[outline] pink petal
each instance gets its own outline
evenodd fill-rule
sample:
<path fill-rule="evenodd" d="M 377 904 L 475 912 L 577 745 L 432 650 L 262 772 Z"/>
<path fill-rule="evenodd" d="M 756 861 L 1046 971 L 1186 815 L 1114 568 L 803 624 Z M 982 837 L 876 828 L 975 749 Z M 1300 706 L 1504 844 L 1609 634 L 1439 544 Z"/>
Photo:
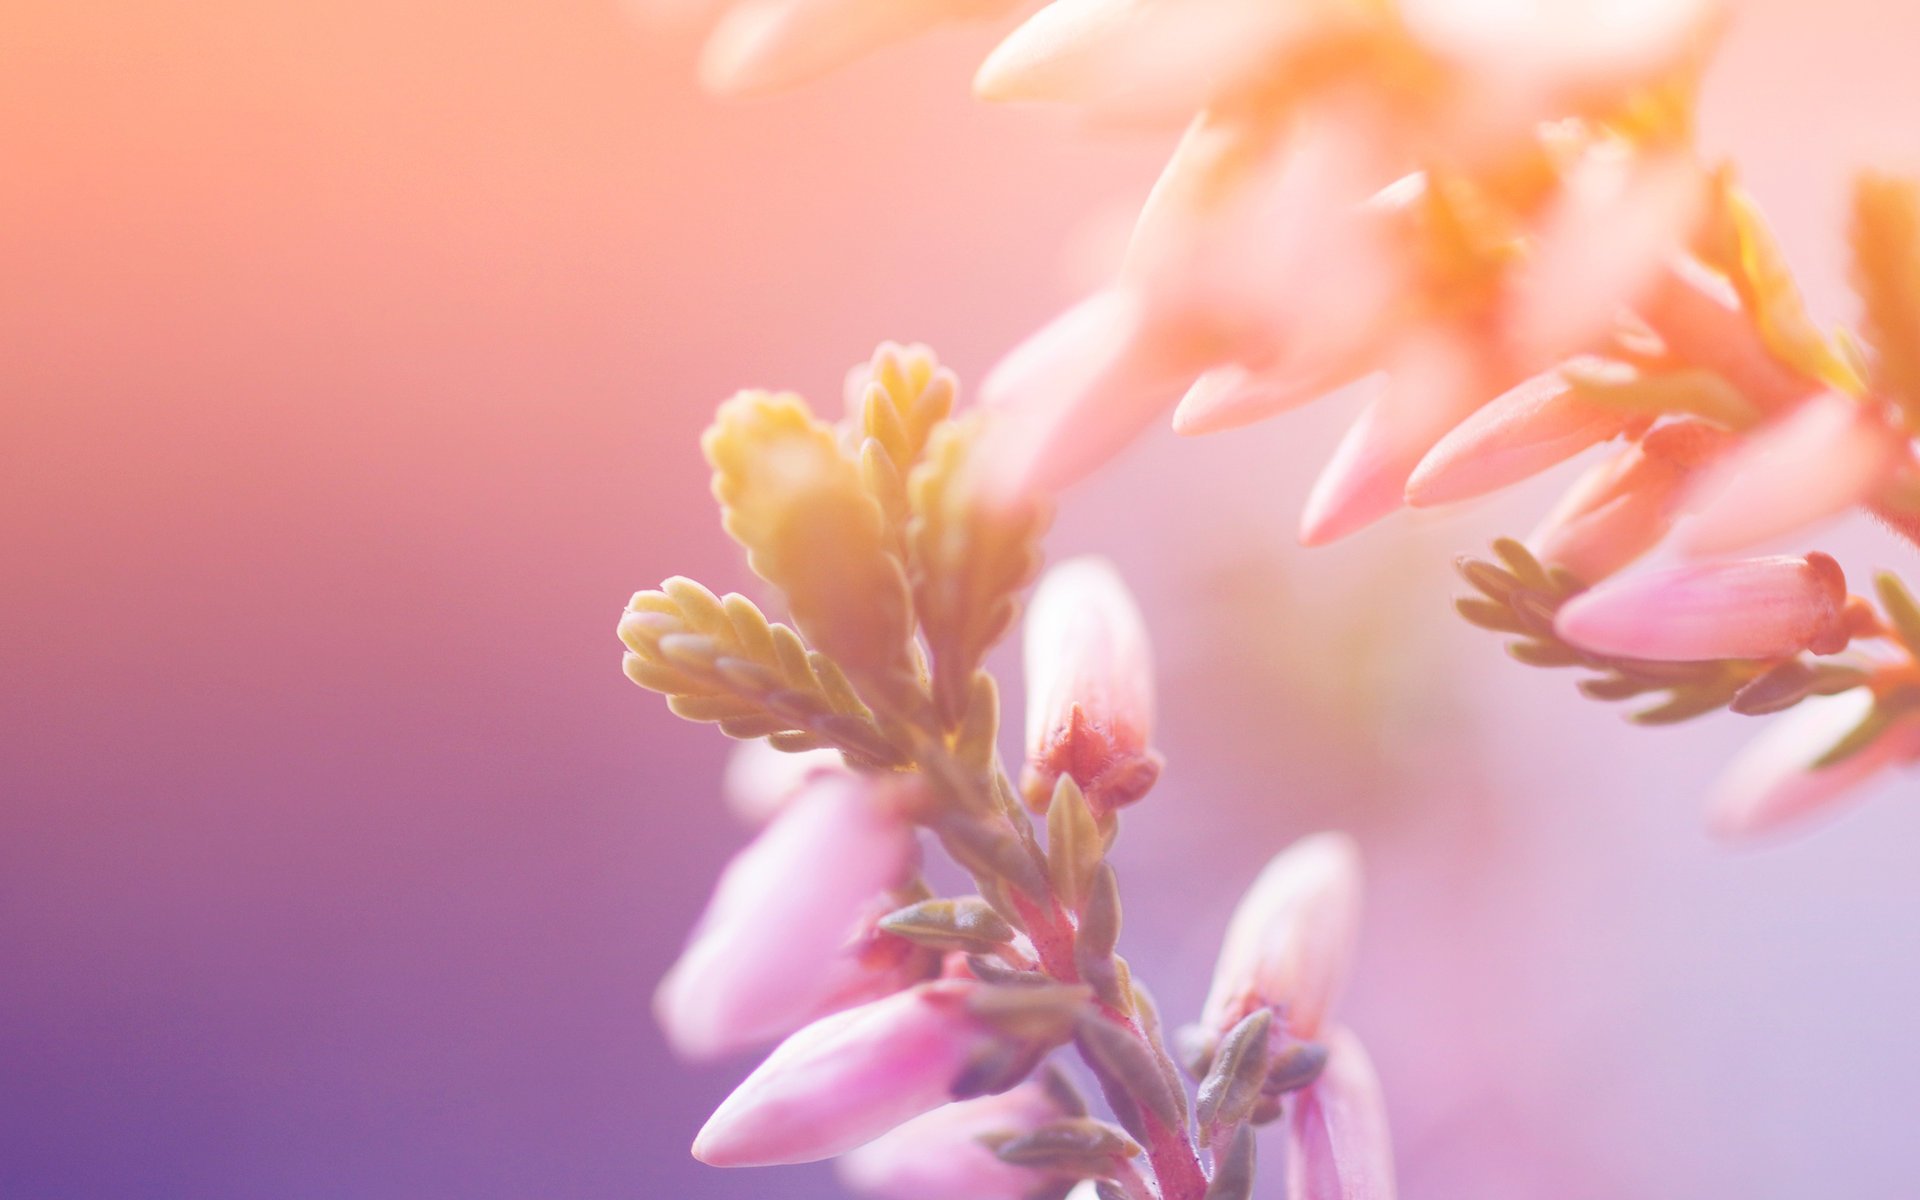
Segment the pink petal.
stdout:
<path fill-rule="evenodd" d="M 722 794 L 729 808 L 752 827 L 764 826 L 810 783 L 822 776 L 851 774 L 839 752 L 825 749 L 789 753 L 776 750 L 762 738 L 740 743 L 729 757 L 723 777 Z"/>
<path fill-rule="evenodd" d="M 1593 653 L 1663 661 L 1781 658 L 1807 650 L 1830 654 L 1844 647 L 1848 639 L 1842 612 L 1846 597 L 1845 579 L 1835 560 L 1817 552 L 1804 558 L 1780 557 L 1687 566 L 1608 582 L 1569 601 L 1560 611 L 1554 627 L 1562 638 Z"/>
<path fill-rule="evenodd" d="M 683 1055 L 709 1057 L 777 1038 L 808 1021 L 878 968 L 883 984 L 905 985 L 890 969 L 898 961 L 863 962 L 858 941 L 886 893 L 909 875 L 917 852 L 911 827 L 876 796 L 871 782 L 848 775 L 819 778 L 726 867 L 694 937 L 655 993 L 655 1012 L 670 1040 Z"/>
<path fill-rule="evenodd" d="M 703 84 L 714 92 L 738 95 L 775 91 L 811 81 L 874 50 L 928 30 L 953 19 L 990 14 L 1010 8 L 1015 0 L 744 0 L 727 10 L 709 39 L 699 68 Z"/>
<path fill-rule="evenodd" d="M 1403 507 L 1412 471 L 1442 437 L 1501 388 L 1471 349 L 1439 335 L 1428 335 L 1400 355 L 1382 396 L 1367 407 L 1349 430 L 1311 489 L 1301 520 L 1300 541 L 1307 546 L 1322 546 L 1344 537 Z"/>
<path fill-rule="evenodd" d="M 998 410 L 983 461 L 989 474 L 986 485 L 1004 497 L 1048 496 L 1107 462 L 1167 410 L 1205 364 L 1192 347 L 1150 325 L 1140 296 L 1129 289 L 1110 289 L 1078 304 L 1016 348 L 992 370 L 982 385 L 983 402 Z"/>
<path fill-rule="evenodd" d="M 838 1159 L 839 1178 L 852 1190 L 882 1200 L 1024 1200 L 1035 1193 L 1047 1178 L 1035 1170 L 1003 1163 L 979 1138 L 998 1133 L 1026 1133 L 1068 1115 L 1041 1082 L 1031 1081 L 1002 1094 L 948 1104 L 908 1122 Z"/>
<path fill-rule="evenodd" d="M 1058 564 L 1044 576 L 1034 595 L 1024 627 L 1024 652 L 1027 683 L 1027 791 L 1044 802 L 1061 773 L 1073 776 L 1099 815 L 1139 799 L 1159 775 L 1160 759 L 1149 748 L 1154 705 L 1153 663 L 1143 620 L 1119 575 L 1106 560 L 1085 556 Z"/>
<path fill-rule="evenodd" d="M 1874 702 L 1869 690 L 1861 688 L 1830 697 L 1809 698 L 1773 722 L 1732 761 L 1713 790 L 1708 805 L 1710 826 L 1716 834 L 1735 840 L 1756 837 L 1832 814 L 1859 789 L 1889 767 L 1920 756 L 1920 719 L 1909 717 L 1892 724 L 1872 744 L 1831 766 L 1817 769 L 1812 765 L 1866 717 Z"/>
<path fill-rule="evenodd" d="M 1223 1035 L 1248 1014 L 1263 1005 L 1278 1008 L 1288 1031 L 1298 1038 L 1316 1038 L 1346 979 L 1358 934 L 1361 886 L 1358 848 L 1347 835 L 1323 832 L 1298 841 L 1271 860 L 1241 900 L 1230 920 L 1201 1019 L 1202 1026 L 1216 1036 Z"/>
<path fill-rule="evenodd" d="M 1202 375 L 1183 397 L 1173 415 L 1173 430 L 1184 436 L 1201 435 L 1241 427 L 1306 404 L 1349 383 L 1360 375 L 1357 371 L 1326 371 L 1300 376 L 1279 377 L 1235 364 L 1215 368 Z"/>
<path fill-rule="evenodd" d="M 1514 297 L 1518 341 L 1526 355 L 1544 362 L 1597 345 L 1611 332 L 1622 309 L 1638 305 L 1675 257 L 1684 253 L 1707 208 L 1707 186 L 1700 164 L 1690 153 L 1650 154 L 1610 145 L 1590 152 L 1565 178 L 1560 195 L 1546 216 Z"/>
<path fill-rule="evenodd" d="M 787 1038 L 720 1106 L 694 1140 L 693 1156 L 713 1166 L 764 1166 L 816 1161 L 842 1154 L 948 1102 L 972 1055 L 993 1036 L 967 1011 L 966 998 L 983 985 L 967 980 L 941 980 L 823 1018 Z"/>
<path fill-rule="evenodd" d="M 1587 584 L 1597 583 L 1625 567 L 1663 540 L 1676 519 L 1680 494 L 1693 473 L 1726 445 L 1732 435 L 1706 422 L 1689 421 L 1658 427 L 1620 455 L 1591 469 L 1575 484 L 1529 537 L 1528 546 L 1542 562 L 1562 567 Z"/>
<path fill-rule="evenodd" d="M 1456 502 L 1480 496 L 1520 481 L 1560 463 L 1643 422 L 1617 409 L 1583 399 L 1562 372 L 1556 370 L 1530 379 L 1476 411 L 1441 439 L 1412 472 L 1405 489 L 1407 502 L 1416 507 Z"/>
<path fill-rule="evenodd" d="M 1396 1194 L 1392 1148 L 1383 1096 L 1372 1064 L 1358 1040 L 1345 1029 L 1334 1029 L 1328 1038 L 1329 1056 L 1322 1074 L 1297 1100 L 1288 1121 L 1287 1190 L 1288 1200 L 1393 1200 Z"/>
<path fill-rule="evenodd" d="M 1666 345 L 1669 354 L 1678 364 L 1713 371 L 1734 385 L 1752 404 L 1767 412 L 1779 411 L 1814 393 L 1814 386 L 1775 359 L 1749 316 L 1741 310 L 1731 286 L 1692 259 L 1681 259 L 1644 295 L 1638 312 Z"/>
<path fill-rule="evenodd" d="M 1754 433 L 1710 470 L 1693 490 L 1696 515 L 1681 533 L 1681 547 L 1690 554 L 1707 555 L 1739 551 L 1841 513 L 1874 495 L 1906 456 L 1906 441 L 1862 402 L 1838 392 L 1820 394 Z"/>
<path fill-rule="evenodd" d="M 1215 99 L 1276 68 L 1283 53 L 1325 22 L 1304 5 L 1263 3 L 1258 0 L 1053 0 L 1007 37 L 988 57 L 975 78 L 975 94 L 991 101 L 1070 103 L 1085 106 L 1105 116 L 1149 120 L 1183 120 Z"/>

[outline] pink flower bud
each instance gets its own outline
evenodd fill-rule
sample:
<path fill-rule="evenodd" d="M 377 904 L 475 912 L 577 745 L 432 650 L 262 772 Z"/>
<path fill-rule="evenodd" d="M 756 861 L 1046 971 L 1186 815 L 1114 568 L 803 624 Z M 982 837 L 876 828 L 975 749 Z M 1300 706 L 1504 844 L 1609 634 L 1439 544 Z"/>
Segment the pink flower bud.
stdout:
<path fill-rule="evenodd" d="M 1287 1031 L 1297 1038 L 1315 1039 L 1345 981 L 1357 937 L 1361 888 L 1358 849 L 1344 833 L 1320 833 L 1298 841 L 1271 860 L 1241 900 L 1229 923 L 1200 1022 L 1206 1032 L 1218 1038 L 1259 1007 L 1277 1008 Z"/>
<path fill-rule="evenodd" d="M 1024 626 L 1023 650 L 1027 687 L 1027 763 L 1023 786 L 1036 805 L 1044 805 L 1060 775 L 1069 775 L 1079 784 L 1095 814 L 1103 814 L 1140 799 L 1158 778 L 1162 759 L 1148 747 L 1154 712 L 1153 663 L 1143 619 L 1118 574 L 1105 559 L 1090 556 L 1065 561 L 1049 570 L 1036 589 Z"/>
<path fill-rule="evenodd" d="M 674 1048 L 691 1057 L 710 1057 L 780 1037 L 821 1014 L 897 990 L 932 972 L 932 960 L 901 939 L 874 931 L 873 922 L 892 907 L 887 892 L 907 879 L 917 855 L 911 826 L 878 795 L 872 782 L 848 774 L 823 776 L 807 786 L 754 842 L 729 863 L 686 951 L 663 980 L 655 996 L 656 1014 Z"/>
<path fill-rule="evenodd" d="M 1072 1114 L 1057 1101 L 1044 1083 L 1032 1080 L 1002 1094 L 948 1104 L 916 1118 L 843 1156 L 837 1163 L 841 1179 L 851 1190 L 883 1200 L 1022 1200 L 1035 1194 L 1048 1178 L 1034 1169 L 1003 1163 L 981 1139 L 994 1134 L 1023 1134 Z"/>
<path fill-rule="evenodd" d="M 1666 537 L 1677 517 L 1681 494 L 1695 471 L 1719 452 L 1732 435 L 1705 422 L 1687 421 L 1656 428 L 1633 447 L 1589 470 L 1551 511 L 1527 542 L 1540 561 L 1564 568 L 1585 583 L 1598 583 L 1642 556 Z"/>
<path fill-rule="evenodd" d="M 1560 370 L 1531 378 L 1485 405 L 1443 437 L 1416 467 L 1406 485 L 1406 501 L 1415 507 L 1456 502 L 1477 497 L 1520 481 L 1613 438 L 1647 420 L 1584 398 Z"/>
<path fill-rule="evenodd" d="M 1183 436 L 1201 435 L 1241 427 L 1306 404 L 1358 378 L 1355 370 L 1324 370 L 1297 376 L 1281 376 L 1254 371 L 1234 363 L 1207 371 L 1188 390 L 1173 413 L 1173 429 Z"/>
<path fill-rule="evenodd" d="M 1830 813 L 1888 767 L 1920 758 L 1920 717 L 1911 715 L 1893 720 L 1868 746 L 1829 766 L 1815 767 L 1816 762 L 1866 719 L 1875 701 L 1869 690 L 1861 687 L 1835 696 L 1809 698 L 1773 722 L 1731 762 L 1709 798 L 1709 823 L 1715 833 L 1733 840 L 1765 835 Z"/>
<path fill-rule="evenodd" d="M 1371 1062 L 1360 1043 L 1348 1030 L 1336 1028 L 1328 1036 L 1329 1057 L 1320 1076 L 1298 1099 L 1288 1120 L 1287 1193 L 1289 1200 L 1393 1200 L 1396 1194 L 1391 1142 L 1382 1092 Z"/>
<path fill-rule="evenodd" d="M 1613 581 L 1574 598 L 1561 608 L 1554 626 L 1563 639 L 1596 654 L 1665 661 L 1780 658 L 1806 651 L 1834 653 L 1850 640 L 1843 614 L 1847 588 L 1842 570 L 1831 557 L 1816 552 L 1804 558 L 1778 557 L 1686 566 Z"/>
<path fill-rule="evenodd" d="M 693 1156 L 713 1166 L 765 1166 L 817 1161 L 842 1154 L 950 1101 L 976 1053 L 989 1049 L 998 1035 L 969 1011 L 968 998 L 985 985 L 964 980 L 940 980 L 822 1018 L 787 1038 L 720 1106 L 695 1138 Z"/>
<path fill-rule="evenodd" d="M 723 777 L 722 794 L 730 810 L 753 827 L 763 826 L 810 783 L 825 775 L 851 775 L 840 752 L 824 749 L 790 753 L 777 750 L 762 738 L 740 743 L 730 755 Z"/>
<path fill-rule="evenodd" d="M 1864 403 L 1844 394 L 1829 392 L 1815 396 L 1756 432 L 1712 467 L 1693 489 L 1697 514 L 1680 534 L 1681 547 L 1691 554 L 1706 555 L 1736 552 L 1840 513 L 1872 497 L 1907 456 L 1905 439 Z"/>

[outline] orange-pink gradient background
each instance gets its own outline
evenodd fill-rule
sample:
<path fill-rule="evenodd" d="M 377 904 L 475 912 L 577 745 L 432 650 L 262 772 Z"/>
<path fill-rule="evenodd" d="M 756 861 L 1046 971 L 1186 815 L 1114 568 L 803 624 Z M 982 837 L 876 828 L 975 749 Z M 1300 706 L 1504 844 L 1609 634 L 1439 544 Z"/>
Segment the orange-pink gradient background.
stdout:
<path fill-rule="evenodd" d="M 1114 218 L 1142 195 L 1168 139 L 1083 136 L 1050 115 L 975 107 L 965 84 L 988 30 L 935 38 L 786 99 L 729 106 L 695 93 L 688 36 L 644 30 L 612 0 L 290 4 L 13 0 L 0 15 L 0 1126 L 0 1197 L 811 1197 L 837 1194 L 823 1168 L 720 1174 L 686 1159 L 690 1134 L 744 1064 L 694 1070 L 673 1062 L 649 1024 L 648 996 L 740 832 L 715 805 L 721 739 L 677 724 L 621 678 L 611 625 L 628 592 L 676 572 L 748 585 L 711 512 L 694 439 L 715 401 L 740 384 L 796 386 L 831 404 L 842 370 L 882 337 L 927 338 L 970 379 L 1086 281 Z M 1154 437 L 1065 504 L 1052 548 L 1111 553 L 1140 590 L 1162 652 L 1168 776 L 1122 840 L 1130 955 L 1176 1018 L 1196 1005 L 1226 908 L 1266 853 L 1312 827 L 1352 827 L 1371 855 L 1370 927 L 1348 1009 L 1387 1079 L 1410 1199 L 1914 1195 L 1920 975 L 1905 929 L 1920 910 L 1911 779 L 1813 839 L 1756 854 L 1726 853 L 1700 834 L 1696 795 L 1750 724 L 1645 734 L 1574 696 L 1567 678 L 1520 669 L 1447 613 L 1447 555 L 1525 526 L 1547 492 L 1381 530 L 1310 555 L 1288 537 L 1309 477 L 1351 402 L 1220 441 Z M 1839 234 L 1849 164 L 1920 161 L 1920 9 L 1901 0 L 1750 4 L 1709 87 L 1708 142 L 1739 154 L 1826 311 L 1845 316 Z M 1857 567 L 1912 558 L 1868 529 L 1835 540 Z"/>

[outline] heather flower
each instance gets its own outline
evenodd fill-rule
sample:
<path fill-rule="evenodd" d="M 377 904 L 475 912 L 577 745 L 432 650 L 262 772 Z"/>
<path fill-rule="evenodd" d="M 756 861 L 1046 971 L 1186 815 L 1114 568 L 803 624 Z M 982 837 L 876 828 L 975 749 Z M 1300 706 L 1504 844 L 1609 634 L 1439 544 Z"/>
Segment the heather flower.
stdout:
<path fill-rule="evenodd" d="M 686 951 L 661 983 L 654 1007 L 674 1047 L 689 1056 L 708 1057 L 779 1038 L 819 1015 L 901 989 L 933 972 L 933 958 L 902 940 L 874 931 L 873 921 L 895 906 L 888 893 L 906 881 L 918 859 L 912 829 L 876 784 L 844 772 L 811 780 L 762 834 L 728 865 Z"/>
<path fill-rule="evenodd" d="M 1778 557 L 1687 566 L 1611 581 L 1568 602 L 1559 612 L 1554 629 L 1564 640 L 1593 653 L 1629 658 L 1675 661 L 1784 658 L 1806 651 L 1834 653 L 1850 640 L 1845 617 L 1846 583 L 1840 568 L 1829 556 L 1817 553 L 1802 558 Z"/>
<path fill-rule="evenodd" d="M 1345 834 L 1322 833 L 1300 840 L 1271 860 L 1237 906 L 1224 937 L 1200 1023 L 1205 1034 L 1218 1038 L 1259 1007 L 1276 1008 L 1287 1034 L 1309 1040 L 1321 1037 L 1323 1023 L 1345 982 L 1357 937 L 1360 906 L 1360 870 L 1357 848 Z"/>
<path fill-rule="evenodd" d="M 1337 1028 L 1327 1033 L 1328 1057 L 1320 1077 L 1298 1097 L 1288 1120 L 1287 1193 L 1289 1200 L 1392 1200 L 1396 1194 L 1392 1152 L 1383 1098 L 1372 1064 L 1358 1040 L 1348 1030 Z"/>
<path fill-rule="evenodd" d="M 1075 1115 L 1045 1081 L 1026 1082 L 1005 1093 L 952 1103 L 915 1118 L 839 1158 L 837 1166 L 842 1181 L 855 1192 L 885 1200 L 1026 1200 L 1047 1183 L 1049 1177 L 1042 1171 L 1001 1161 L 987 1139 L 1029 1133 L 1054 1121 Z"/>
<path fill-rule="evenodd" d="M 974 1012 L 969 1002 L 988 986 L 970 980 L 940 980 L 816 1020 L 787 1039 L 719 1106 L 692 1144 L 695 1157 L 714 1166 L 763 1166 L 817 1161 L 845 1153 L 959 1097 L 976 1058 L 991 1051 L 1007 1036 Z"/>
<path fill-rule="evenodd" d="M 1828 815 L 1876 777 L 1892 767 L 1920 759 L 1920 714 L 1909 712 L 1872 731 L 1866 744 L 1827 766 L 1820 761 L 1872 717 L 1877 699 L 1864 687 L 1834 696 L 1807 700 L 1762 733 L 1730 763 L 1708 799 L 1710 827 L 1724 838 L 1741 839 L 1762 835 Z"/>
<path fill-rule="evenodd" d="M 1162 761 L 1149 747 L 1154 705 L 1152 658 L 1142 618 L 1112 565 L 1098 558 L 1079 558 L 1057 565 L 1048 572 L 1035 592 L 1024 629 L 1024 656 L 1027 679 L 1027 764 L 1023 788 L 1037 807 L 1044 807 L 1060 775 L 1070 775 L 1079 786 L 1097 817 L 1140 799 L 1158 778 Z"/>

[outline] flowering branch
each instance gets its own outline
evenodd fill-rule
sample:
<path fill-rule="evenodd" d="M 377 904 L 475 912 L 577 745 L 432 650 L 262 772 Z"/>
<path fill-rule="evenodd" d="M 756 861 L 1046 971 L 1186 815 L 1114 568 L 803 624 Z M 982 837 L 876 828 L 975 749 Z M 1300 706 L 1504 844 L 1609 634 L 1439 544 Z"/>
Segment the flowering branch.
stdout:
<path fill-rule="evenodd" d="M 847 1182 L 870 1194 L 919 1200 L 1057 1197 L 1079 1182 L 1130 1200 L 1246 1200 L 1254 1177 L 1252 1127 L 1291 1116 L 1296 1196 L 1387 1194 L 1392 1174 L 1376 1083 L 1352 1036 L 1325 1024 L 1358 924 L 1358 860 L 1346 839 L 1320 834 L 1274 860 L 1234 917 L 1202 1020 L 1182 1030 L 1183 1058 L 1200 1087 L 1191 1099 L 1150 998 L 1118 952 L 1122 898 L 1109 854 L 1120 815 L 1157 781 L 1150 651 L 1138 613 L 1113 569 L 1094 559 L 1062 563 L 1040 583 L 1026 627 L 1028 750 L 1018 786 L 998 755 L 999 689 L 981 663 L 1013 623 L 1017 594 L 1037 568 L 1042 505 L 1007 499 L 984 484 L 986 418 L 954 415 L 955 383 L 926 350 L 886 345 L 850 380 L 847 418 L 829 425 L 796 396 L 746 392 L 723 405 L 704 441 L 725 526 L 784 599 L 793 625 L 770 622 L 754 603 L 679 578 L 634 597 L 619 625 L 628 675 L 683 716 L 753 742 L 731 772 L 737 806 L 769 824 L 727 870 L 692 944 L 661 985 L 657 1008 L 670 1038 L 686 1054 L 713 1055 L 786 1037 L 700 1131 L 693 1153 L 721 1167 L 843 1158 Z M 928 832 L 973 879 L 977 894 L 939 898 L 919 879 L 916 829 Z M 1097 1120 L 1048 1058 L 1069 1044 L 1098 1084 L 1115 1123 Z"/>
<path fill-rule="evenodd" d="M 1119 277 L 1016 347 L 988 377 L 983 392 L 1003 412 L 992 457 L 997 486 L 1011 496 L 1045 496 L 1095 468 L 1170 409 L 1176 431 L 1203 435 L 1267 418 L 1370 375 L 1384 378 L 1311 489 L 1299 530 L 1308 546 L 1343 538 L 1399 510 L 1474 500 L 1611 443 L 1526 542 L 1535 559 L 1597 586 L 1661 546 L 1710 563 L 1859 507 L 1920 546 L 1920 185 L 1872 172 L 1856 181 L 1851 234 L 1858 328 L 1830 330 L 1814 319 L 1760 208 L 1729 164 L 1706 161 L 1695 146 L 1694 97 L 1733 6 L 1726 0 L 1524 2 L 1236 0 L 1198 7 L 1175 0 L 1053 0 L 1036 11 L 989 55 L 974 83 L 983 99 L 1068 106 L 1104 123 L 1190 123 L 1140 216 Z M 752 67 L 707 73 L 720 91 L 784 83 L 946 21 L 997 15 L 1023 5 L 942 0 L 760 0 L 730 6 L 715 46 L 754 26 Z M 1650 721 L 1763 702 L 1776 691 L 1832 689 L 1849 674 L 1776 662 L 1766 687 L 1735 703 L 1759 678 L 1716 651 L 1670 686 L 1652 687 L 1668 668 L 1607 669 L 1598 694 L 1669 693 Z M 1905 760 L 1899 663 L 1869 671 L 1875 746 L 1890 761 Z M 1593 666 L 1590 649 L 1533 635 L 1515 653 Z M 1538 634 L 1539 613 L 1482 613 L 1507 632 Z M 1646 585 L 1650 620 L 1693 592 Z M 1566 596 L 1535 588 L 1528 611 Z M 1747 615 L 1722 607 L 1718 615 L 1737 631 Z"/>

